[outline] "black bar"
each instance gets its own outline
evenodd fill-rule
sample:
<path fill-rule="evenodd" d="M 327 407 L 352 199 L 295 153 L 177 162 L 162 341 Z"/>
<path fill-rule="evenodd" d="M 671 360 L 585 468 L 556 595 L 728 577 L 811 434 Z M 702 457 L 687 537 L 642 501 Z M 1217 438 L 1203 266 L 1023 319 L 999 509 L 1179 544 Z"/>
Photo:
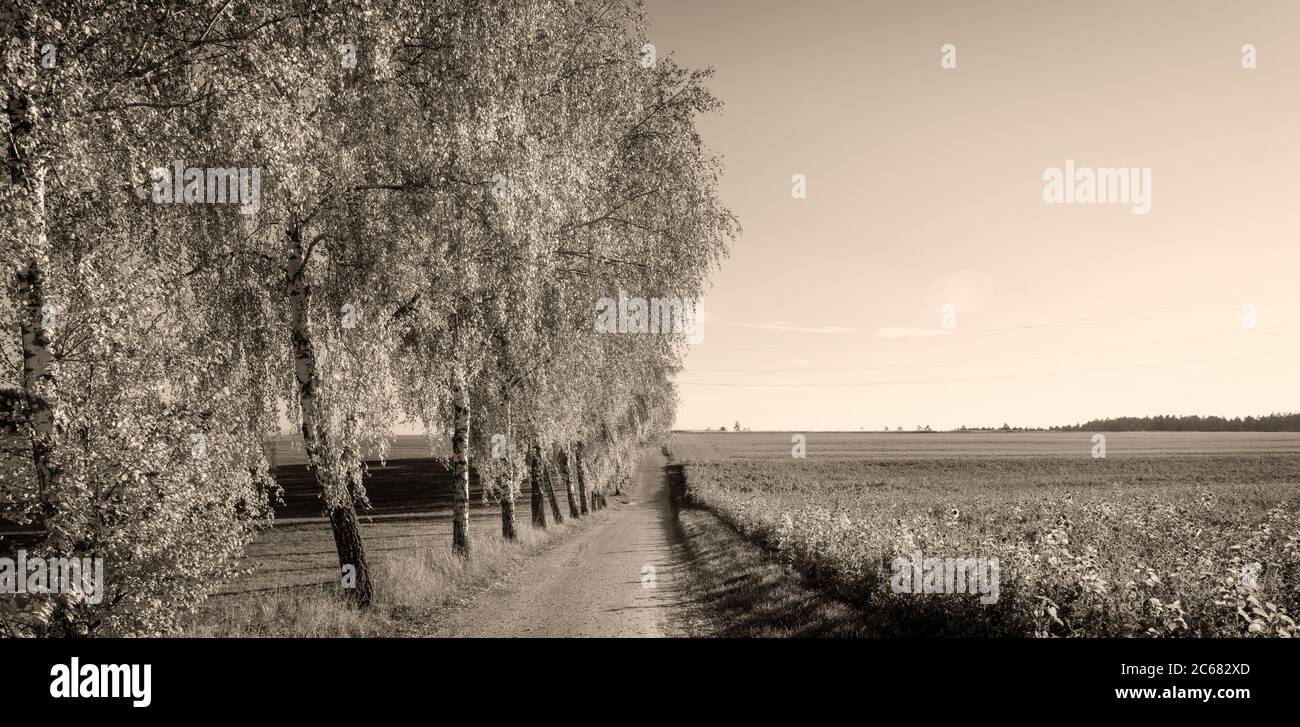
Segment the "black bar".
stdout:
<path fill-rule="evenodd" d="M 760 717 L 769 708 L 826 709 L 891 704 L 917 716 L 985 716 L 1033 712 L 1059 715 L 1099 711 L 1168 713 L 1223 708 L 1244 716 L 1256 708 L 1282 708 L 1293 702 L 1297 686 L 1294 648 L 1284 640 L 527 640 L 99 639 L 50 641 L 6 640 L 0 672 L 5 716 L 31 709 L 34 716 L 109 713 L 220 717 L 358 713 L 397 714 L 391 710 L 416 710 L 441 720 L 460 708 L 484 709 L 502 699 L 502 687 L 519 696 L 517 677 L 539 665 L 557 680 L 542 700 L 568 704 L 552 687 L 583 692 L 578 703 L 636 710 L 638 704 L 675 711 L 702 697 Z M 75 658 L 86 664 L 150 664 L 150 706 L 133 708 L 131 699 L 51 697 L 52 669 Z M 1120 689 L 1154 689 L 1150 696 L 1118 698 Z M 1208 699 L 1168 690 L 1215 689 Z M 1247 689 L 1248 695 L 1217 691 Z"/>

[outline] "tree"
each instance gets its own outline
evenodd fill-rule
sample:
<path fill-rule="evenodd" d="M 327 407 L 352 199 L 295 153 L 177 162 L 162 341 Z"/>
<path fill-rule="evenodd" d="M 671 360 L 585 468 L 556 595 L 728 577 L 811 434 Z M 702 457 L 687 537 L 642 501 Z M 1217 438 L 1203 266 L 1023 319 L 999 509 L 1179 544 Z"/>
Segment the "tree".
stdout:
<path fill-rule="evenodd" d="M 418 221 L 437 194 L 456 189 L 460 183 L 430 174 L 431 162 L 446 150 L 428 132 L 425 98 L 409 92 L 414 43 L 428 19 L 424 8 L 407 9 L 395 2 L 367 2 L 363 13 L 324 3 L 282 7 L 286 19 L 244 44 L 239 62 L 214 62 L 203 68 L 202 82 L 219 82 L 235 89 L 210 111 L 207 125 L 192 143 L 214 158 L 239 159 L 266 173 L 260 208 L 236 238 L 223 228 L 191 228 L 185 232 L 205 240 L 189 283 L 217 325 L 213 338 L 240 350 L 271 383 L 250 405 L 260 410 L 285 408 L 299 431 L 334 534 L 343 586 L 353 604 L 369 605 L 373 590 L 356 508 L 366 503 L 363 481 L 367 459 L 384 457 L 388 433 L 400 415 L 395 358 L 402 342 L 412 335 L 412 307 L 419 302 L 421 272 L 412 266 L 428 258 L 436 240 Z M 354 47 L 356 63 L 350 65 L 340 48 Z"/>
<path fill-rule="evenodd" d="M 0 243 L 6 260 L 18 261 L 2 290 L 6 320 L 15 320 L 16 347 L 4 346 L 7 381 L 21 397 L 14 425 L 26 443 L 24 456 L 0 461 L 0 500 L 6 501 L 6 518 L 38 525 L 44 533 L 38 555 L 104 558 L 106 594 L 98 605 L 65 594 L 37 599 L 51 605 L 24 622 L 34 633 L 151 633 L 167 630 L 216 583 L 235 574 L 242 548 L 265 517 L 269 478 L 258 437 L 243 405 L 243 391 L 258 384 L 235 354 L 208 341 L 210 318 L 193 315 L 193 299 L 184 281 L 195 240 L 172 232 L 173 216 L 152 203 L 146 171 L 173 140 L 204 124 L 209 101 L 230 89 L 191 70 L 212 53 L 227 53 L 276 24 L 250 21 L 243 4 L 228 4 L 230 15 L 160 3 L 105 3 L 90 14 L 79 3 L 54 1 L 6 5 L 0 17 L 13 31 L 4 49 L 6 172 L 0 191 Z M 209 209 L 207 223 L 220 216 L 228 226 L 231 216 Z"/>
<path fill-rule="evenodd" d="M 86 12 L 77 2 L 21 2 L 0 11 L 15 30 L 5 46 L 6 176 L 0 194 L 5 258 L 17 261 L 0 303 L 17 326 L 5 344 L 4 421 L 25 443 L 20 455 L 0 458 L 5 515 L 45 528 L 44 553 L 104 552 L 114 559 L 116 600 L 103 610 L 63 602 L 60 622 L 132 632 L 171 627 L 213 581 L 233 574 L 243 545 L 269 516 L 270 468 L 263 443 L 285 416 L 298 432 L 333 532 L 346 598 L 364 608 L 375 596 L 357 509 L 366 505 L 366 462 L 385 457 L 390 429 L 402 417 L 422 421 L 431 437 L 451 432 L 453 551 L 470 558 L 469 492 L 474 470 L 501 504 L 503 536 L 514 536 L 514 498 L 526 469 L 534 492 L 533 523 L 545 526 L 544 491 L 557 522 L 563 517 L 550 475 L 562 476 L 572 518 L 600 506 L 629 479 L 636 450 L 662 439 L 670 424 L 684 340 L 680 330 L 652 335 L 600 335 L 592 325 L 593 302 L 622 292 L 696 300 L 739 228 L 716 194 L 719 162 L 698 137 L 696 118 L 719 107 L 704 85 L 709 72 L 684 70 L 669 58 L 643 66 L 644 18 L 640 7 L 587 0 L 443 0 L 410 6 L 396 0 L 229 2 L 219 6 L 113 1 Z M 36 63 L 51 40 L 61 60 L 50 69 Z M 491 454 L 498 433 L 507 445 L 500 459 Z"/>

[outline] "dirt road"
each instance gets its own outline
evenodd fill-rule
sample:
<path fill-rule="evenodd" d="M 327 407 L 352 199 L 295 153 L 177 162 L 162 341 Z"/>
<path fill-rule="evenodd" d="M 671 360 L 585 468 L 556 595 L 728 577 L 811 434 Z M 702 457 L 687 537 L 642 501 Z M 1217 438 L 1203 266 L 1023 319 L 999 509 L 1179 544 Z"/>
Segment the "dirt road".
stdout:
<path fill-rule="evenodd" d="M 480 595 L 443 624 L 438 636 L 506 637 L 623 636 L 648 637 L 686 635 L 680 606 L 684 593 L 685 568 L 680 557 L 682 546 L 667 491 L 663 456 L 648 451 L 641 460 L 635 485 L 618 499 L 608 520 L 530 561 L 522 573 Z"/>

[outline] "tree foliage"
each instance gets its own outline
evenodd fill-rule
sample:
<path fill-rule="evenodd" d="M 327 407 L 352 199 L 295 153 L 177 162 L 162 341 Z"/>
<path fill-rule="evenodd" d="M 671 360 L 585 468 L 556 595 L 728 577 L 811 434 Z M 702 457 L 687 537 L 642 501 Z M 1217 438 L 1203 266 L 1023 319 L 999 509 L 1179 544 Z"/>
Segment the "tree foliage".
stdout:
<path fill-rule="evenodd" d="M 585 489 L 584 510 L 628 478 L 638 449 L 661 440 L 672 423 L 683 335 L 602 335 L 593 324 L 598 300 L 626 292 L 698 300 L 738 227 L 716 195 L 720 164 L 696 133 L 696 119 L 720 106 L 704 85 L 709 73 L 680 67 L 670 57 L 644 64 L 644 12 L 639 6 L 590 0 L 293 0 L 204 2 L 20 0 L 3 6 L 5 173 L 0 188 L 1 247 L 6 265 L 0 311 L 9 324 L 0 389 L 9 439 L 0 458 L 3 518 L 41 529 L 40 554 L 104 557 L 109 596 L 98 606 L 71 598 L 31 599 L 26 631 L 142 633 L 171 630 L 216 582 L 235 576 L 244 546 L 267 521 L 275 491 L 264 443 L 286 420 L 301 436 L 339 549 L 341 583 L 351 601 L 365 607 L 373 597 L 356 508 L 366 506 L 366 463 L 383 457 L 394 425 L 411 420 L 455 441 L 457 552 L 471 555 L 467 499 L 471 466 L 509 513 L 530 464 Z M 211 170 L 240 170 L 256 196 L 225 205 L 213 197 Z"/>

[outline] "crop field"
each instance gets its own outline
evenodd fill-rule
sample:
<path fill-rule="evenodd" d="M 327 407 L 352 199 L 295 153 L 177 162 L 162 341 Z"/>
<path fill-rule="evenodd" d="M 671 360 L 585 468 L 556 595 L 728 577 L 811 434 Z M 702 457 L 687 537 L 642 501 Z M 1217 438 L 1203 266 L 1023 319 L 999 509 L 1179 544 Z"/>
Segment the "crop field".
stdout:
<path fill-rule="evenodd" d="M 959 434 L 805 433 L 806 457 L 796 457 L 791 433 L 677 433 L 669 444 L 673 459 L 682 464 L 686 494 L 811 578 L 819 588 L 858 607 L 873 633 L 884 635 L 1153 636 L 1300 636 L 1294 620 L 1300 609 L 1300 433 L 1107 433 L 1105 457 L 1095 457 L 1091 433 L 963 433 Z M 927 563 L 924 593 L 895 587 L 901 561 L 922 558 L 997 561 L 997 588 L 979 593 L 944 587 L 942 571 L 932 586 Z"/>

